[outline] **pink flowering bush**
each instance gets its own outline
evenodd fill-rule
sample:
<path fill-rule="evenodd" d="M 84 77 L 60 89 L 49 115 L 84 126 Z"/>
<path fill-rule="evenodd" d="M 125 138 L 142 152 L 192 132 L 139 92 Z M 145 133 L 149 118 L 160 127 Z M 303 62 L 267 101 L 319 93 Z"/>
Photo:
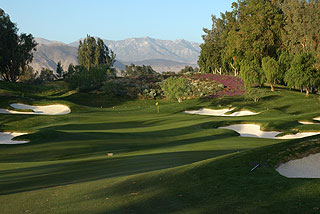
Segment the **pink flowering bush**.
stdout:
<path fill-rule="evenodd" d="M 214 81 L 219 84 L 222 84 L 222 90 L 218 90 L 215 95 L 209 96 L 212 97 L 232 96 L 243 95 L 246 91 L 244 86 L 244 82 L 243 82 L 240 77 L 226 75 L 206 74 L 196 74 L 198 75 L 193 75 L 189 78 L 194 79 L 198 79 L 201 81 Z"/>

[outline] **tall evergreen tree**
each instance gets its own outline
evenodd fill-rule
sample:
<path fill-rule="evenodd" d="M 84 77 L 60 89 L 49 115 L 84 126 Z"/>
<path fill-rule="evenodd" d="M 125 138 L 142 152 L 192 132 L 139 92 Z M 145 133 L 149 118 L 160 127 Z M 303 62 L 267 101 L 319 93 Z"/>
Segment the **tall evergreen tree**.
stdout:
<path fill-rule="evenodd" d="M 82 41 L 80 41 L 78 49 L 78 58 L 79 64 L 85 67 L 86 67 L 89 71 L 91 67 L 103 66 L 107 66 L 105 67 L 108 68 L 112 67 L 115 61 L 115 56 L 114 52 L 105 45 L 102 39 L 98 38 L 97 41 L 94 37 L 88 36 Z"/>
<path fill-rule="evenodd" d="M 228 49 L 235 49 L 233 52 L 237 53 L 237 57 L 248 60 L 255 58 L 261 63 L 262 58 L 267 56 L 276 57 L 277 51 L 281 45 L 281 28 L 284 22 L 284 18 L 278 1 L 260 0 L 239 0 L 238 4 L 234 4 L 234 14 L 237 14 L 238 27 L 230 32 L 228 47 Z"/>
<path fill-rule="evenodd" d="M 204 41 L 206 41 L 201 45 L 201 49 L 200 56 L 198 62 L 200 69 L 201 72 L 206 73 L 212 73 L 217 69 L 222 68 L 222 60 L 221 54 L 222 56 L 223 42 L 224 44 L 223 39 L 221 34 L 223 33 L 225 25 L 223 19 L 217 18 L 216 16 L 212 16 L 212 22 L 213 22 L 211 30 L 204 28 L 203 31 L 207 34 L 202 36 Z"/>
<path fill-rule="evenodd" d="M 284 29 L 283 27 L 282 32 L 282 41 L 285 48 L 292 54 L 299 54 L 305 52 L 313 53 L 317 62 L 316 66 L 320 69 L 320 1 L 316 0 L 285 0 L 282 7 L 285 15 L 286 16 Z"/>
<path fill-rule="evenodd" d="M 295 56 L 292 62 L 291 67 L 285 75 L 285 81 L 289 87 L 293 87 L 300 88 L 301 90 L 305 89 L 306 93 L 306 95 L 309 95 L 311 88 L 315 86 L 319 85 L 320 78 L 320 74 L 319 70 L 315 69 L 314 65 L 316 61 L 313 55 L 310 53 L 303 52 L 303 53 L 295 55 Z"/>
<path fill-rule="evenodd" d="M 271 89 L 271 91 L 274 91 L 274 86 L 273 86 L 279 77 L 278 75 L 279 73 L 279 66 L 277 61 L 273 58 L 269 57 L 266 57 L 262 59 L 262 69 L 265 75 L 267 81 L 270 85 Z"/>
<path fill-rule="evenodd" d="M 58 78 L 62 78 L 63 76 L 64 71 L 63 70 L 61 63 L 61 62 L 60 60 L 57 64 L 57 66 L 56 70 L 57 76 Z"/>

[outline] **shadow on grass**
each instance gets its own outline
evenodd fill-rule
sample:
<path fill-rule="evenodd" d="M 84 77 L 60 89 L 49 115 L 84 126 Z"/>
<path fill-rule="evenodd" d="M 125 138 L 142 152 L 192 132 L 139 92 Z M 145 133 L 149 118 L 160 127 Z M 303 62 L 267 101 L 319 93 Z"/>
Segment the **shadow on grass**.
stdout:
<path fill-rule="evenodd" d="M 61 160 L 71 158 L 79 158 L 90 157 L 97 155 L 105 154 L 109 152 L 120 153 L 133 152 L 156 149 L 169 149 L 176 146 L 191 145 L 196 146 L 197 143 L 213 140 L 227 138 L 231 136 L 238 136 L 227 133 L 218 133 L 213 135 L 197 136 L 199 137 L 175 138 L 187 134 L 189 134 L 192 129 L 193 134 L 203 129 L 195 129 L 196 126 L 189 126 L 180 128 L 157 131 L 130 133 L 89 132 L 71 133 L 49 130 L 45 131 L 43 130 L 28 137 L 19 137 L 16 139 L 30 139 L 32 143 L 16 145 L 0 145 L 4 149 L 0 153 L 0 161 L 9 163 L 22 161 L 24 162 L 31 161 L 42 161 Z"/>
<path fill-rule="evenodd" d="M 152 126 L 156 125 L 161 122 L 165 121 L 166 120 L 162 120 L 158 119 L 159 120 L 147 121 L 135 121 L 121 122 L 101 123 L 80 124 L 71 124 L 59 126 L 52 127 L 53 130 L 75 130 L 79 131 L 84 130 L 107 130 L 126 129 L 143 128 Z"/>
<path fill-rule="evenodd" d="M 264 101 L 273 101 L 279 98 L 281 98 L 281 96 L 279 95 L 267 95 L 269 96 L 265 96 L 261 99 Z"/>
<path fill-rule="evenodd" d="M 161 173 L 150 175 L 136 176 L 110 186 L 95 189 L 90 196 L 94 199 L 102 198 L 121 199 L 121 201 L 117 201 L 117 206 L 109 207 L 100 212 L 95 213 L 192 213 L 253 213 L 261 214 L 274 213 L 293 213 L 297 214 L 304 213 L 318 213 L 320 200 L 317 196 L 320 191 L 318 187 L 320 181 L 315 179 L 289 179 L 279 175 L 273 168 L 275 161 L 281 159 L 281 153 L 291 147 L 299 146 L 300 139 L 244 152 L 230 156 L 225 157 L 221 159 L 209 160 L 194 167 L 190 167 L 186 166 L 183 170 L 168 171 Z M 250 172 L 252 161 L 265 162 L 269 164 L 265 167 L 259 167 L 254 172 Z M 276 156 L 274 160 L 270 160 L 271 156 Z M 75 201 L 78 203 L 83 201 Z"/>
<path fill-rule="evenodd" d="M 47 164 L 43 166 L 30 167 L 11 170 L 2 170 L 0 173 L 0 189 L 1 195 L 14 193 L 38 189 L 87 181 L 105 178 L 110 178 L 118 176 L 124 176 L 157 170 L 170 168 L 184 165 L 211 158 L 235 152 L 234 150 L 222 150 L 220 151 L 204 151 L 178 152 L 154 154 L 137 156 L 121 157 L 107 157 L 94 160 L 85 160 L 54 164 Z"/>
<path fill-rule="evenodd" d="M 119 97 L 115 97 L 113 98 L 109 96 L 101 94 L 91 93 L 76 93 L 65 97 L 63 97 L 60 99 L 75 103 L 76 104 L 91 107 L 98 107 L 107 108 L 120 105 L 130 100 Z"/>

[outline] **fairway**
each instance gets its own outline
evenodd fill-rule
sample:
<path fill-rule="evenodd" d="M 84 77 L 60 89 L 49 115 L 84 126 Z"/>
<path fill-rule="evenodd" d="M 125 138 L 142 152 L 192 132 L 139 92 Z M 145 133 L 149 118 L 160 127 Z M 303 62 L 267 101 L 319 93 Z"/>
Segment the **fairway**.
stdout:
<path fill-rule="evenodd" d="M 236 132 L 218 127 L 244 123 L 259 124 L 263 130 L 290 133 L 301 131 L 320 131 L 320 124 L 303 125 L 297 121 L 310 120 L 319 115 L 320 104 L 316 96 L 307 97 L 298 92 L 279 89 L 275 92 L 266 91 L 266 96 L 258 103 L 246 101 L 241 97 L 233 97 L 187 100 L 181 103 L 159 100 L 160 111 L 158 115 L 154 100 L 119 101 L 113 105 L 113 100 L 106 97 L 72 93 L 64 91 L 57 92 L 48 86 L 19 96 L 23 87 L 10 89 L 7 84 L 1 83 L 1 90 L 8 94 L 17 94 L 17 96 L 4 96 L 1 102 L 1 108 L 10 108 L 9 103 L 20 102 L 36 105 L 61 104 L 70 106 L 72 113 L 64 115 L 16 115 L 0 114 L 1 132 L 10 131 L 29 133 L 15 139 L 31 141 L 27 144 L 13 145 L 0 145 L 0 213 L 248 213 L 289 213 L 318 213 L 319 206 L 320 180 L 298 179 L 289 179 L 280 175 L 273 167 L 290 156 L 289 148 L 301 150 L 301 144 L 306 144 L 309 152 L 318 148 L 320 135 L 294 140 L 282 140 L 240 137 Z M 232 103 L 234 108 L 251 110 L 261 114 L 238 117 L 226 117 L 186 114 L 182 111 L 203 108 L 227 107 Z M 261 167 L 250 173 L 256 163 L 262 163 Z M 303 106 L 296 103 L 308 103 Z"/>

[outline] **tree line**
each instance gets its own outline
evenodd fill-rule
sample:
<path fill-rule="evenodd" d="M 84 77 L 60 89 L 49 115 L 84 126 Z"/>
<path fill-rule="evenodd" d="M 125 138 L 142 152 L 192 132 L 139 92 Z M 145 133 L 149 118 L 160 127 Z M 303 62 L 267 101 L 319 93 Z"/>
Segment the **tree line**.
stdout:
<path fill-rule="evenodd" d="M 201 46 L 201 52 L 198 62 L 201 73 L 213 73 L 217 71 L 221 71 L 241 76 L 245 83 L 246 87 L 261 85 L 266 82 L 270 84 L 272 91 L 274 84 L 284 84 L 291 88 L 304 89 L 307 94 L 313 89 L 320 86 L 319 72 L 320 66 L 320 0 L 239 0 L 236 2 L 232 3 L 232 11 L 228 11 L 221 13 L 221 17 L 212 16 L 212 28 L 208 29 L 204 28 L 204 33 L 203 38 L 204 42 Z"/>

